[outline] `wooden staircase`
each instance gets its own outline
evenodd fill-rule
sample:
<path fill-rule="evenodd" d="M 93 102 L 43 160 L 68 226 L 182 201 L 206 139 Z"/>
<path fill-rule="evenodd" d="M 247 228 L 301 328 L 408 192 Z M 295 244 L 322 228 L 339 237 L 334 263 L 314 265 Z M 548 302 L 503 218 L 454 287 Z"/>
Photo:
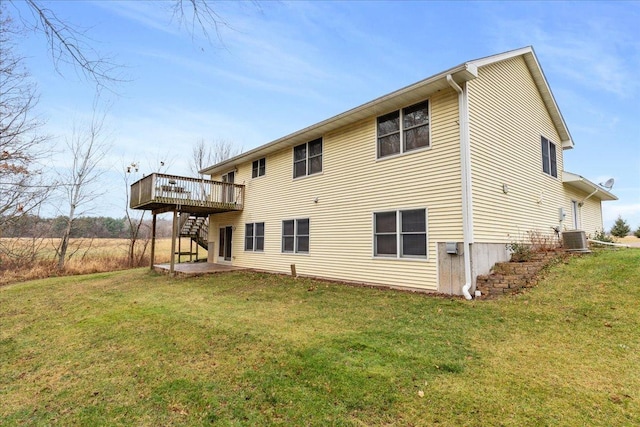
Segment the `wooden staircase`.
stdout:
<path fill-rule="evenodd" d="M 189 251 L 182 251 L 180 239 L 178 242 L 178 250 L 175 255 L 178 255 L 178 262 L 180 262 L 182 256 L 189 256 L 189 262 L 193 262 L 206 261 L 206 258 L 202 259 L 199 258 L 199 248 L 208 249 L 208 217 L 197 216 L 185 214 L 180 214 L 179 233 L 179 237 L 181 238 L 186 237 L 190 239 L 189 246 Z"/>

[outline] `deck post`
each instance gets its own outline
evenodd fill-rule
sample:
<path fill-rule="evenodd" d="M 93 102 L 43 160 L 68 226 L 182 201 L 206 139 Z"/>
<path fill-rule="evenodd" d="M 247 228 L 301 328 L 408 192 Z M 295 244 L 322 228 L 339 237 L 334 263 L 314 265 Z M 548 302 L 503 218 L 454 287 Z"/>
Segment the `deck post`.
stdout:
<path fill-rule="evenodd" d="M 181 258 L 182 254 L 181 243 L 182 239 L 181 238 L 181 230 L 177 230 L 178 252 L 177 250 L 178 254 L 177 262 L 180 263 L 181 263 Z M 182 224 L 182 216 L 183 214 L 181 212 L 180 217 L 180 224 Z"/>
<path fill-rule="evenodd" d="M 151 240 L 150 261 L 150 269 L 153 270 L 154 266 L 155 258 L 155 254 L 156 232 L 156 214 L 152 214 L 152 233 Z"/>
<path fill-rule="evenodd" d="M 175 273 L 175 258 L 176 240 L 178 221 L 177 210 L 174 209 L 173 212 L 172 235 L 171 251 L 170 268 L 170 274 L 172 277 Z"/>

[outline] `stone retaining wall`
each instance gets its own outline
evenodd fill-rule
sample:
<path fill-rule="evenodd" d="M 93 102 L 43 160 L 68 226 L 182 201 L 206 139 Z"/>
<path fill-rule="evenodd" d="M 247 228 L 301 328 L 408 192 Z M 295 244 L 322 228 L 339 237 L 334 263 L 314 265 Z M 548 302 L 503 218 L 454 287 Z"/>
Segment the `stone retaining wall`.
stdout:
<path fill-rule="evenodd" d="M 566 252 L 558 251 L 532 253 L 531 260 L 524 262 L 504 262 L 495 264 L 489 275 L 481 275 L 476 278 L 476 289 L 481 292 L 481 299 L 493 298 L 502 295 L 515 293 L 521 289 L 535 286 L 537 282 L 539 272 L 548 265 L 556 260 L 569 256 Z"/>

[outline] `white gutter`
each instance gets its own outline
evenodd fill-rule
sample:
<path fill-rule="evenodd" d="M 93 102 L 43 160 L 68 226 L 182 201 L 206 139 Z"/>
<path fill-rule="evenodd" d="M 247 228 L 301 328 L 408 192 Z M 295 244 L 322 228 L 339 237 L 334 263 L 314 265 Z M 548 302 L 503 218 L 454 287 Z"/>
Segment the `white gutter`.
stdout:
<path fill-rule="evenodd" d="M 472 281 L 471 260 L 471 245 L 473 241 L 472 212 L 471 173 L 469 126 L 467 96 L 466 91 L 461 88 L 454 80 L 450 73 L 446 77 L 448 84 L 458 93 L 460 140 L 461 163 L 462 203 L 464 251 L 465 284 L 462 289 L 464 297 L 468 300 L 472 299 L 470 291 L 473 285 Z"/>

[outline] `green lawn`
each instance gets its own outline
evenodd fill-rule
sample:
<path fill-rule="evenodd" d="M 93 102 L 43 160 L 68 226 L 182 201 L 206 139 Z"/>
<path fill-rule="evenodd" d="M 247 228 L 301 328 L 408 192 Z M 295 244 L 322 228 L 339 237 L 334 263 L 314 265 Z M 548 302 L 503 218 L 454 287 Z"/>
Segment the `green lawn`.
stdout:
<path fill-rule="evenodd" d="M 578 425 L 640 425 L 640 250 L 606 251 L 570 260 L 549 270 L 538 287 L 523 294 L 491 301 L 468 301 L 341 285 L 255 273 L 237 273 L 188 279 L 173 279 L 151 273 L 144 269 L 33 281 L 0 288 L 0 425 L 357 425 Z"/>

